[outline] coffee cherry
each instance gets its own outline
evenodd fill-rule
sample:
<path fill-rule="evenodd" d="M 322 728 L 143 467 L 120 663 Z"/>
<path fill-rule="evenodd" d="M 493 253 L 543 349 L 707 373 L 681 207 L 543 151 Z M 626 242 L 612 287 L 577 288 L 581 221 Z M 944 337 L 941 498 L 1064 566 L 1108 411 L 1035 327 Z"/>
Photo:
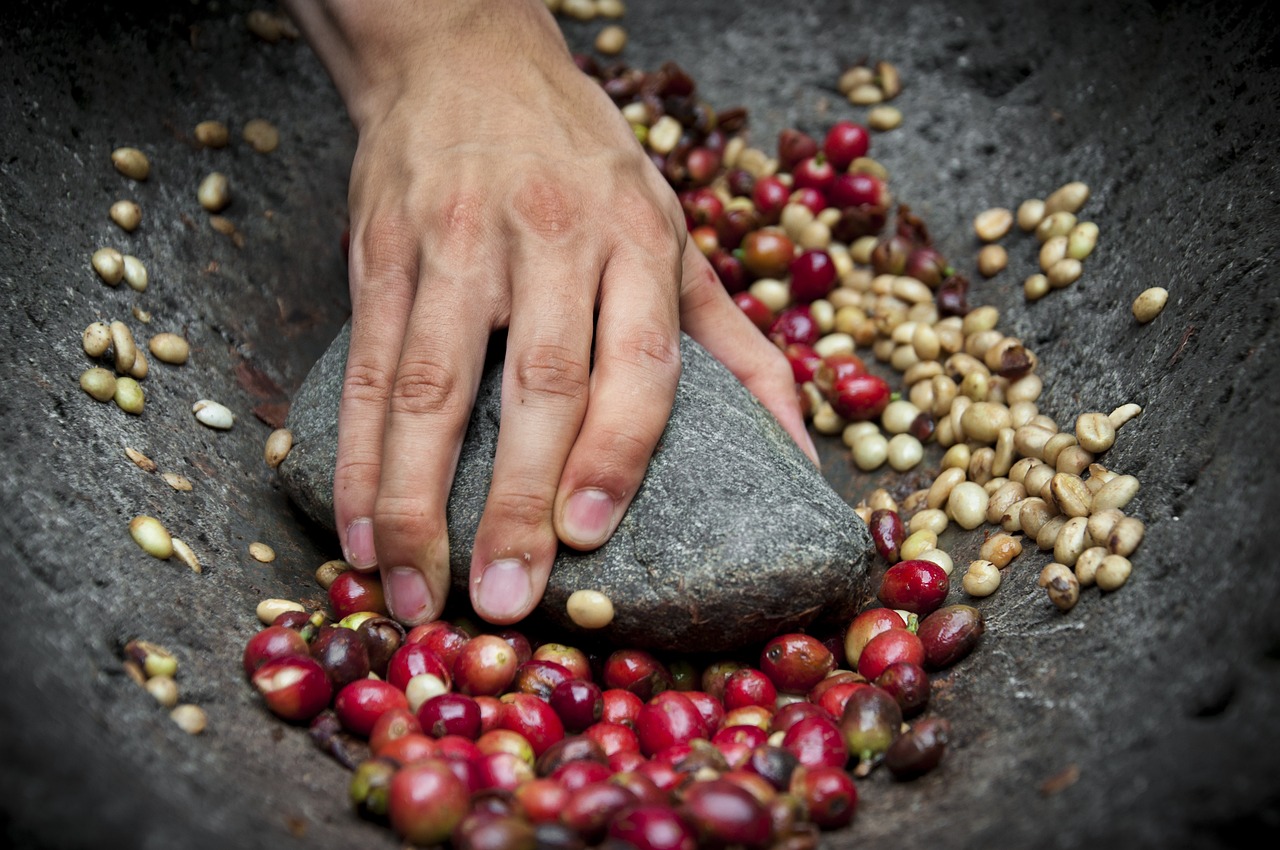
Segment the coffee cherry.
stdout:
<path fill-rule="evenodd" d="M 945 718 L 931 717 L 918 721 L 889 747 L 885 754 L 885 763 L 895 779 L 904 780 L 915 778 L 934 769 L 944 756 L 950 735 L 950 724 Z"/>
<path fill-rule="evenodd" d="M 868 374 L 850 375 L 836 383 L 828 397 L 833 409 L 844 418 L 851 421 L 869 421 L 878 418 L 887 406 L 892 394 L 889 385 L 880 377 Z"/>
<path fill-rule="evenodd" d="M 884 184 L 873 176 L 861 173 L 845 173 L 835 177 L 826 189 L 826 196 L 831 206 L 843 209 L 855 207 L 871 208 L 883 203 L 886 193 Z"/>
<path fill-rule="evenodd" d="M 892 695 L 898 703 L 903 712 L 904 717 L 914 716 L 924 709 L 930 697 L 931 685 L 927 673 L 920 664 L 905 660 L 891 663 L 874 679 L 874 684 Z"/>
<path fill-rule="evenodd" d="M 874 680 L 883 673 L 886 668 L 895 663 L 904 661 L 923 666 L 925 655 L 924 648 L 919 638 L 906 629 L 890 629 L 877 635 L 869 641 L 862 651 L 858 664 L 858 673 L 869 680 Z"/>
<path fill-rule="evenodd" d="M 319 663 L 309 656 L 288 656 L 266 662 L 252 674 L 252 682 L 262 695 L 269 709 L 282 719 L 299 723 L 308 722 L 328 706 L 332 695 L 332 686 L 327 675 Z"/>
<path fill-rule="evenodd" d="M 334 700 L 334 709 L 344 729 L 356 735 L 367 738 L 371 735 L 378 720 L 386 713 L 395 709 L 408 709 L 408 701 L 404 692 L 386 682 L 364 678 L 350 682 L 339 690 Z"/>
<path fill-rule="evenodd" d="M 295 656 L 309 656 L 309 646 L 303 637 L 295 630 L 274 624 L 259 631 L 247 642 L 242 658 L 243 667 L 246 675 L 252 676 L 255 671 L 268 662 L 280 658 Z"/>
<path fill-rule="evenodd" d="M 792 785 L 792 793 L 802 801 L 811 822 L 826 830 L 838 829 L 848 825 L 852 820 L 857 810 L 858 793 L 851 776 L 838 766 L 821 766 L 812 768 L 800 768 Z"/>
<path fill-rule="evenodd" d="M 785 128 L 779 132 L 777 151 L 780 168 L 784 171 L 791 171 L 803 160 L 813 156 L 818 152 L 819 148 L 817 141 L 807 134 L 794 128 Z"/>
<path fill-rule="evenodd" d="M 789 269 L 791 277 L 790 288 L 793 299 L 799 302 L 807 303 L 826 296 L 835 286 L 837 275 L 835 265 L 830 256 L 824 249 L 809 249 L 791 261 Z"/>
<path fill-rule="evenodd" d="M 694 850 L 699 846 L 696 834 L 686 819 L 669 806 L 648 804 L 633 806 L 620 813 L 609 825 L 607 833 L 609 842 L 644 850 Z"/>
<path fill-rule="evenodd" d="M 856 666 L 860 658 L 861 653 L 868 642 L 878 634 L 891 628 L 906 628 L 907 624 L 897 612 L 889 608 L 871 608 L 862 612 L 854 618 L 845 634 L 845 648 L 847 663 Z"/>
<path fill-rule="evenodd" d="M 750 668 L 744 668 L 733 673 L 726 682 L 722 701 L 726 710 L 730 711 L 745 706 L 757 706 L 774 707 L 777 699 L 777 691 L 772 681 L 761 671 Z"/>
<path fill-rule="evenodd" d="M 406 635 L 404 644 L 423 644 L 441 660 L 447 668 L 451 669 L 463 646 L 470 640 L 470 636 L 460 628 L 446 621 L 437 620 L 414 627 Z"/>
<path fill-rule="evenodd" d="M 424 644 L 408 644 L 398 649 L 393 655 L 387 666 L 387 682 L 402 690 L 406 690 L 412 677 L 424 674 L 434 675 L 448 686 L 452 679 L 449 671 L 441 660 Z"/>
<path fill-rule="evenodd" d="M 565 730 L 560 718 L 546 701 L 532 694 L 514 692 L 505 694 L 499 699 L 502 704 L 498 720 L 498 728 L 511 730 L 519 733 L 529 742 L 535 756 L 541 755 L 551 745 L 565 737 Z"/>
<path fill-rule="evenodd" d="M 435 738 L 441 738 L 447 735 L 455 735 L 471 740 L 477 739 L 481 733 L 481 716 L 479 704 L 472 698 L 464 694 L 446 693 L 429 698 L 419 708 L 416 716 L 423 733 Z"/>
<path fill-rule="evenodd" d="M 839 171 L 845 171 L 854 160 L 867 155 L 870 144 L 870 137 L 867 129 L 848 120 L 837 121 L 828 131 L 823 141 L 823 152 L 834 168 Z"/>
<path fill-rule="evenodd" d="M 741 787 L 723 779 L 693 782 L 684 792 L 680 812 L 693 826 L 698 835 L 700 844 L 721 847 L 736 846 L 761 848 L 768 844 L 771 828 L 767 810 L 753 795 Z"/>
<path fill-rule="evenodd" d="M 811 346 L 822 336 L 808 304 L 800 304 L 786 309 L 779 313 L 772 323 L 768 332 L 769 339 L 781 347 L 798 343 Z"/>
<path fill-rule="evenodd" d="M 592 682 L 577 680 L 569 680 L 556 685 L 548 697 L 548 702 L 560 718 L 567 731 L 576 733 L 584 730 L 603 719 L 604 701 L 601 689 Z"/>
<path fill-rule="evenodd" d="M 908 611 L 923 616 L 937 609 L 945 600 L 949 590 L 949 578 L 941 566 L 931 561 L 914 559 L 900 562 L 889 568 L 883 577 L 878 597 L 886 607 Z"/>
<path fill-rule="evenodd" d="M 392 708 L 382 713 L 375 722 L 368 736 L 370 749 L 375 756 L 380 755 L 382 750 L 393 741 L 410 734 L 421 734 L 422 730 L 415 714 L 406 708 Z"/>
<path fill-rule="evenodd" d="M 962 605 L 952 605 L 938 609 L 921 621 L 917 633 L 925 649 L 925 668 L 937 670 L 952 665 L 967 656 L 977 644 L 984 631 L 984 622 L 981 612 L 972 606 Z"/>
<path fill-rule="evenodd" d="M 755 296 L 747 292 L 740 291 L 733 294 L 733 299 L 735 303 L 744 313 L 751 322 L 762 332 L 767 332 L 774 320 L 773 314 L 766 305 Z"/>
<path fill-rule="evenodd" d="M 606 659 L 602 673 L 603 684 L 606 689 L 619 688 L 632 692 L 643 702 L 648 700 L 655 695 L 670 688 L 672 683 L 669 671 L 655 656 L 643 650 L 631 649 L 615 650 Z"/>
<path fill-rule="evenodd" d="M 384 616 L 389 615 L 380 580 L 376 575 L 370 575 L 348 570 L 336 577 L 328 590 L 328 597 L 335 616 L 340 619 L 359 612 L 371 611 Z"/>
<path fill-rule="evenodd" d="M 783 747 L 795 754 L 800 764 L 806 767 L 826 766 L 843 767 L 848 760 L 848 753 L 838 725 L 830 716 L 815 715 L 801 719 L 789 728 L 785 734 L 782 743 Z"/>
<path fill-rule="evenodd" d="M 709 738 L 705 722 L 692 701 L 678 691 L 666 691 L 659 694 L 641 708 L 637 718 L 635 730 L 644 754 L 651 756 L 673 745 L 686 743 L 696 738 Z"/>
<path fill-rule="evenodd" d="M 835 661 L 829 649 L 819 640 L 809 635 L 796 633 L 789 633 L 771 639 L 762 650 L 760 661 L 760 669 L 773 683 L 778 690 L 787 693 L 806 693 L 834 669 Z"/>
<path fill-rule="evenodd" d="M 836 170 L 823 154 L 817 154 L 798 163 L 793 170 L 794 185 L 798 188 L 811 188 L 824 193 L 836 178 Z"/>
<path fill-rule="evenodd" d="M 901 711 L 893 697 L 879 688 L 867 687 L 856 692 L 850 697 L 839 722 L 850 756 L 869 763 L 886 751 L 897 735 L 902 722 Z"/>
<path fill-rule="evenodd" d="M 514 678 L 519 662 L 516 650 L 498 635 L 479 635 L 474 637 L 463 647 L 454 663 L 453 672 L 455 689 L 464 694 L 493 696 L 503 693 L 509 686 Z"/>
<path fill-rule="evenodd" d="M 783 209 L 789 201 L 791 194 L 791 189 L 775 176 L 769 176 L 755 182 L 751 195 L 763 224 L 776 224 Z"/>
<path fill-rule="evenodd" d="M 743 263 L 751 273 L 760 278 L 781 278 L 787 273 L 795 251 L 794 244 L 788 236 L 777 228 L 751 229 L 741 241 Z"/>

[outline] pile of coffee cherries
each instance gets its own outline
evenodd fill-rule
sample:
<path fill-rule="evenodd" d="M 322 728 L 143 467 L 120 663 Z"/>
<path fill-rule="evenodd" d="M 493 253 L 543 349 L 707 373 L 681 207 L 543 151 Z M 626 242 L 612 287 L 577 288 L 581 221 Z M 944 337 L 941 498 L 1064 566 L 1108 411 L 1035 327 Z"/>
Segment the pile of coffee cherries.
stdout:
<path fill-rule="evenodd" d="M 451 843 L 457 848 L 588 847 L 610 840 L 646 850 L 738 845 L 750 848 L 816 846 L 819 831 L 848 826 L 857 812 L 856 780 L 883 764 L 897 779 L 911 779 L 936 767 L 947 747 L 948 721 L 927 714 L 931 672 L 948 667 L 972 651 L 984 631 L 980 612 L 966 605 L 944 606 L 948 578 L 927 561 L 901 561 L 889 571 L 880 590 L 885 606 L 865 610 L 835 639 L 790 632 L 767 641 L 752 664 L 740 657 L 696 665 L 686 658 L 663 659 L 642 649 L 590 650 L 555 642 L 534 643 L 516 629 L 480 632 L 468 621 L 435 621 L 408 630 L 387 616 L 378 579 L 346 570 L 333 577 L 327 593 L 336 622 L 324 612 L 285 611 L 249 640 L 243 655 L 244 671 L 274 714 L 291 723 L 308 724 L 316 744 L 352 769 L 350 798 L 361 815 L 387 823 L 412 845 Z"/>

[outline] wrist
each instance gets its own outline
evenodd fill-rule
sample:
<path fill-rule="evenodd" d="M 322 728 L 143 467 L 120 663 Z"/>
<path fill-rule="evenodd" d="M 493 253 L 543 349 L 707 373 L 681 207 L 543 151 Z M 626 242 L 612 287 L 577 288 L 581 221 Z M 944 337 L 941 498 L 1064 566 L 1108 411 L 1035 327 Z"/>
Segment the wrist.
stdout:
<path fill-rule="evenodd" d="M 486 76 L 510 74 L 514 64 L 520 72 L 572 63 L 561 33 L 543 0 L 337 0 L 286 0 L 286 5 L 334 81 L 357 129 L 411 90 L 430 89 L 437 80 L 482 82 Z"/>

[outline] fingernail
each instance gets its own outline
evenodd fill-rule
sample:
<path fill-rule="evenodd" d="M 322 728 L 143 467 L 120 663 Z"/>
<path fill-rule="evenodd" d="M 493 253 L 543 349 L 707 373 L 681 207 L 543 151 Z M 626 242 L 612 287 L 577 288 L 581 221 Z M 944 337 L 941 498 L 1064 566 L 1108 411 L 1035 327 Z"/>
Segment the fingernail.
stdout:
<path fill-rule="evenodd" d="M 512 559 L 494 561 L 484 569 L 476 596 L 477 605 L 489 616 L 496 619 L 506 619 L 522 613 L 527 606 L 531 592 L 531 587 L 528 572 L 524 564 L 520 561 Z"/>
<path fill-rule="evenodd" d="M 377 564 L 376 553 L 374 549 L 372 520 L 366 517 L 362 517 L 352 521 L 347 527 L 346 542 L 346 559 L 355 569 L 369 569 Z"/>
<path fill-rule="evenodd" d="M 386 592 L 388 605 L 392 613 L 398 620 L 415 623 L 422 619 L 432 609 L 432 597 L 422 573 L 412 567 L 395 567 L 388 572 Z"/>
<path fill-rule="evenodd" d="M 582 544 L 593 544 L 601 542 L 610 530 L 614 509 L 614 503 L 610 496 L 602 490 L 593 488 L 575 491 L 566 502 L 563 521 L 565 533 L 576 542 Z"/>

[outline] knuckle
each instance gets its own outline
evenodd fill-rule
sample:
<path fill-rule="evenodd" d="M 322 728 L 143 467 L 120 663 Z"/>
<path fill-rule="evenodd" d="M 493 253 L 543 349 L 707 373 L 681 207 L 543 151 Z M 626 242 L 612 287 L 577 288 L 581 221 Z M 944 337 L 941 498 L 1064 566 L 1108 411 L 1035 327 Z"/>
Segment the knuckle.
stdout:
<path fill-rule="evenodd" d="M 577 399 L 586 392 L 589 375 L 587 365 L 575 356 L 567 347 L 553 343 L 536 343 L 516 353 L 513 365 L 517 386 L 530 393 Z"/>
<path fill-rule="evenodd" d="M 376 499 L 374 514 L 375 534 L 380 541 L 390 541 L 394 546 L 397 542 L 411 549 L 420 548 L 418 544 L 437 539 L 446 533 L 446 527 L 442 517 L 436 512 L 431 510 L 427 502 L 418 498 L 380 494 Z"/>
<path fill-rule="evenodd" d="M 446 246 L 466 246 L 473 245 L 481 241 L 488 227 L 487 220 L 486 204 L 483 197 L 473 192 L 460 190 L 449 196 L 440 209 L 438 230 L 442 243 Z"/>
<path fill-rule="evenodd" d="M 617 498 L 625 494 L 643 474 L 652 456 L 655 444 L 637 431 L 615 426 L 602 426 L 591 438 L 595 449 L 591 452 L 593 472 L 589 483 L 599 487 Z"/>
<path fill-rule="evenodd" d="M 664 203 L 655 204 L 652 199 L 638 198 L 631 202 L 620 205 L 625 230 L 636 242 L 646 245 L 661 245 L 673 250 L 679 233 L 675 224 L 678 212 L 681 220 L 683 216 L 672 198 L 671 206 Z"/>
<path fill-rule="evenodd" d="M 490 492 L 485 510 L 486 517 L 503 525 L 529 529 L 550 529 L 554 495 L 544 493 L 531 486 L 513 488 L 507 487 L 495 488 Z"/>
<path fill-rule="evenodd" d="M 334 489 L 336 498 L 349 498 L 351 489 L 370 489 L 376 487 L 379 478 L 381 465 L 377 458 L 369 456 L 361 452 L 340 452 L 335 467 Z"/>
<path fill-rule="evenodd" d="M 659 374 L 665 379 L 669 379 L 679 374 L 681 361 L 678 337 L 674 334 L 648 328 L 638 328 L 632 330 L 624 336 L 620 343 L 619 349 L 620 355 L 628 361 L 646 372 Z"/>
<path fill-rule="evenodd" d="M 398 273 L 414 260 L 417 249 L 417 230 L 407 218 L 387 216 L 373 221 L 363 228 L 359 237 L 355 242 L 359 258 L 358 262 L 373 276 L 380 276 L 390 273 Z"/>
<path fill-rule="evenodd" d="M 543 178 L 530 178 L 514 193 L 513 208 L 519 222 L 530 230 L 548 238 L 565 236 L 579 224 L 581 217 L 581 203 L 567 187 L 555 181 Z"/>
<path fill-rule="evenodd" d="M 387 372 L 370 364 L 353 359 L 348 363 L 345 374 L 343 388 L 343 401 L 347 403 L 353 402 L 358 404 L 367 403 L 381 405 L 385 404 L 391 392 L 392 380 Z"/>
<path fill-rule="evenodd" d="M 401 362 L 390 397 L 390 408 L 393 413 L 452 415 L 461 412 L 466 406 L 459 393 L 459 377 L 455 371 L 442 363 L 423 359 Z"/>

